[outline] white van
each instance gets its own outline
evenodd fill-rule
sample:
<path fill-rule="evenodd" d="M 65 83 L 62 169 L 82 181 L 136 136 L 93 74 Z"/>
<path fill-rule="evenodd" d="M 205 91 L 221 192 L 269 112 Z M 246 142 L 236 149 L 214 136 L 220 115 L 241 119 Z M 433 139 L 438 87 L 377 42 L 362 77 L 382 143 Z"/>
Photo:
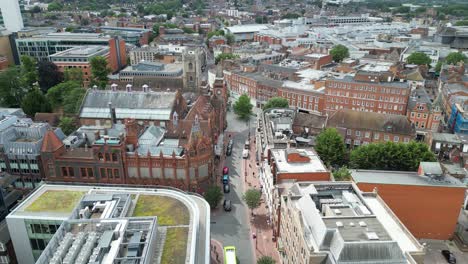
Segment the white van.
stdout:
<path fill-rule="evenodd" d="M 250 158 L 249 157 L 249 150 L 248 149 L 244 149 L 242 153 L 243 160 L 244 159 Z"/>

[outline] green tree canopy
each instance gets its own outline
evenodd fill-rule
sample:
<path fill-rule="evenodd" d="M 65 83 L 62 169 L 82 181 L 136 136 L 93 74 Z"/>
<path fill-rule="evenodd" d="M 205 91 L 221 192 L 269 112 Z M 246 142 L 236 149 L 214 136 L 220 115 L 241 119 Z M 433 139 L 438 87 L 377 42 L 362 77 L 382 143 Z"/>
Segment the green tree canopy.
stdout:
<path fill-rule="evenodd" d="M 409 56 L 407 57 L 406 61 L 408 64 L 425 65 L 430 65 L 430 64 L 432 61 L 429 56 L 424 53 L 420 52 L 414 52 Z"/>
<path fill-rule="evenodd" d="M 56 85 L 50 88 L 47 93 L 46 96 L 53 109 L 55 109 L 63 106 L 65 98 L 72 90 L 77 89 L 83 89 L 79 83 L 75 81 L 67 81 Z"/>
<path fill-rule="evenodd" d="M 289 106 L 288 100 L 284 98 L 280 97 L 274 97 L 270 99 L 269 99 L 265 105 L 263 106 L 263 110 L 266 110 L 272 108 L 288 108 Z"/>
<path fill-rule="evenodd" d="M 296 19 L 300 17 L 301 17 L 301 15 L 296 13 L 287 13 L 285 14 L 280 18 L 285 19 Z"/>
<path fill-rule="evenodd" d="M 455 24 L 455 26 L 468 26 L 468 20 L 460 20 L 459 22 L 458 20 Z"/>
<path fill-rule="evenodd" d="M 38 112 L 51 112 L 51 107 L 49 103 L 46 98 L 40 90 L 36 88 L 34 88 L 28 92 L 25 96 L 22 101 L 21 107 L 26 114 L 31 117 L 32 117 Z"/>
<path fill-rule="evenodd" d="M 3 107 L 19 107 L 25 94 L 26 94 L 29 89 L 28 87 L 24 86 L 21 80 L 21 69 L 17 66 L 7 68 L 4 72 L 0 72 L 0 105 Z"/>
<path fill-rule="evenodd" d="M 463 53 L 459 52 L 453 52 L 449 54 L 448 54 L 446 58 L 445 59 L 445 63 L 450 64 L 454 64 L 454 65 L 462 61 L 465 62 L 467 61 L 467 58 Z"/>
<path fill-rule="evenodd" d="M 62 82 L 63 80 L 63 73 L 59 71 L 57 65 L 52 62 L 46 61 L 42 61 L 38 63 L 38 72 L 39 78 L 38 82 L 40 87 L 43 92 L 47 92 L 48 89 Z"/>
<path fill-rule="evenodd" d="M 335 46 L 330 50 L 330 54 L 332 55 L 334 61 L 336 62 L 340 62 L 344 59 L 348 57 L 349 57 L 349 52 L 348 48 L 343 45 L 339 44 Z"/>
<path fill-rule="evenodd" d="M 239 97 L 239 98 L 235 103 L 233 107 L 235 113 L 242 119 L 248 119 L 252 113 L 252 110 L 253 106 L 250 101 L 250 98 L 245 94 L 244 94 Z"/>
<path fill-rule="evenodd" d="M 243 199 L 246 203 L 249 208 L 249 209 L 253 210 L 259 207 L 260 206 L 261 192 L 260 190 L 254 189 L 248 189 L 243 195 Z"/>
<path fill-rule="evenodd" d="M 63 103 L 63 107 L 64 113 L 69 114 L 77 114 L 79 110 L 86 92 L 86 90 L 82 88 L 75 88 L 77 89 L 73 89 L 68 93 L 64 96 Z"/>
<path fill-rule="evenodd" d="M 255 18 L 255 23 L 260 24 L 266 24 L 268 23 L 268 19 L 267 16 L 259 16 Z"/>
<path fill-rule="evenodd" d="M 339 133 L 335 128 L 328 128 L 321 132 L 316 139 L 316 145 L 315 149 L 324 163 L 328 166 L 335 165 L 339 165 L 343 164 L 345 157 L 345 146 L 343 137 Z"/>
<path fill-rule="evenodd" d="M 226 34 L 225 37 L 228 45 L 230 45 L 234 43 L 235 41 L 235 36 L 232 34 Z"/>
<path fill-rule="evenodd" d="M 225 60 L 227 60 L 239 58 L 239 56 L 237 55 L 235 55 L 231 53 L 222 53 L 218 55 L 215 59 L 215 64 L 217 64 L 222 61 Z"/>
<path fill-rule="evenodd" d="M 159 30 L 162 25 L 165 28 L 178 28 L 176 24 L 170 23 L 157 23 L 153 25 L 153 32 L 156 37 L 159 36 Z"/>
<path fill-rule="evenodd" d="M 387 143 L 377 143 L 361 146 L 353 150 L 350 155 L 350 164 L 352 168 L 361 169 L 376 169 L 383 170 L 406 171 L 416 171 L 421 161 L 436 161 L 435 157 L 426 144 L 417 142 L 411 142 L 407 144 L 403 143 L 385 142 Z"/>
<path fill-rule="evenodd" d="M 83 73 L 81 69 L 77 68 L 70 68 L 64 70 L 64 81 L 74 81 L 80 84 L 81 85 L 83 85 Z"/>
<path fill-rule="evenodd" d="M 333 172 L 333 175 L 336 181 L 347 181 L 351 180 L 351 173 L 346 166 L 342 166 L 344 167 L 340 167 L 337 171 Z"/>
<path fill-rule="evenodd" d="M 263 256 L 258 259 L 257 260 L 256 264 L 275 264 L 276 262 L 272 257 L 268 256 Z"/>
<path fill-rule="evenodd" d="M 22 80 L 25 86 L 30 87 L 32 87 L 34 83 L 38 82 L 38 78 L 37 63 L 35 59 L 29 56 L 24 55 L 22 56 L 21 57 L 21 74 Z"/>
<path fill-rule="evenodd" d="M 60 119 L 60 122 L 58 126 L 61 128 L 65 135 L 69 135 L 77 129 L 76 123 L 74 119 L 70 117 L 64 117 Z"/>
<path fill-rule="evenodd" d="M 212 185 L 214 186 L 209 186 L 204 194 L 204 197 L 210 206 L 211 209 L 213 209 L 217 207 L 223 196 L 223 194 L 220 187 L 218 186 Z"/>
<path fill-rule="evenodd" d="M 104 57 L 100 56 L 95 56 L 97 57 L 93 57 L 90 61 L 91 71 L 91 75 L 92 79 L 90 85 L 91 83 L 91 86 L 97 85 L 100 89 L 104 89 L 105 88 L 108 81 L 108 74 L 112 71 L 108 68 L 107 61 Z"/>
<path fill-rule="evenodd" d="M 63 5 L 60 3 L 53 1 L 55 2 L 50 3 L 48 6 L 47 10 L 50 11 L 59 11 L 63 9 Z"/>

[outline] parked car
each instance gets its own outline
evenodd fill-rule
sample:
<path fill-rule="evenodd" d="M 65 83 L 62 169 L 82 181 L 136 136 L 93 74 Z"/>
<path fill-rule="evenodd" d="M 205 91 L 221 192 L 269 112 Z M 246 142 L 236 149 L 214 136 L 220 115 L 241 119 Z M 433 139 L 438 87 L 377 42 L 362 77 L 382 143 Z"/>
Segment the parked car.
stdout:
<path fill-rule="evenodd" d="M 229 184 L 224 184 L 223 187 L 224 193 L 229 193 L 230 192 L 230 188 Z"/>
<path fill-rule="evenodd" d="M 230 156 L 232 153 L 232 147 L 229 147 L 228 145 L 226 152 L 226 156 Z"/>
<path fill-rule="evenodd" d="M 441 252 L 442 254 L 445 258 L 448 263 L 452 264 L 456 264 L 456 259 L 453 253 L 448 250 L 442 250 Z"/>
<path fill-rule="evenodd" d="M 224 168 L 223 166 L 223 175 L 228 175 L 229 173 L 229 168 L 225 166 Z"/>
<path fill-rule="evenodd" d="M 231 211 L 232 207 L 231 202 L 230 200 L 224 200 L 223 207 L 225 211 Z"/>
<path fill-rule="evenodd" d="M 231 138 L 228 143 L 228 147 L 231 147 L 232 149 L 233 145 L 233 141 Z"/>
<path fill-rule="evenodd" d="M 248 138 L 245 142 L 245 144 L 244 148 L 246 149 L 250 149 L 250 142 Z"/>
<path fill-rule="evenodd" d="M 249 150 L 248 149 L 244 149 L 242 153 L 243 160 L 244 159 L 250 158 L 249 157 Z"/>
<path fill-rule="evenodd" d="M 224 184 L 228 184 L 229 182 L 229 176 L 227 175 L 223 175 L 222 182 Z"/>

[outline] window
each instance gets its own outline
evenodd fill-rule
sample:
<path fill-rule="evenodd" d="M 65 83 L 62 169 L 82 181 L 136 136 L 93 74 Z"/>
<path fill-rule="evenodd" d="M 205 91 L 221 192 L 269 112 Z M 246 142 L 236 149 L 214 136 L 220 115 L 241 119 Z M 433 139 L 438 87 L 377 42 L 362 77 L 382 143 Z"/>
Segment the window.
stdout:
<path fill-rule="evenodd" d="M 399 142 L 399 137 L 398 136 L 394 136 L 394 140 L 392 141 L 396 142 Z"/>
<path fill-rule="evenodd" d="M 87 177 L 87 173 L 86 168 L 81 168 L 80 167 L 81 177 Z"/>
<path fill-rule="evenodd" d="M 110 157 L 109 153 L 105 153 L 105 159 L 106 161 L 110 161 Z"/>
<path fill-rule="evenodd" d="M 352 134 L 352 130 L 348 129 L 347 131 L 347 135 L 351 135 Z"/>
<path fill-rule="evenodd" d="M 370 138 L 370 132 L 365 132 L 365 136 L 366 138 Z"/>
<path fill-rule="evenodd" d="M 355 134 L 355 135 L 359 137 L 360 135 L 361 137 L 361 132 L 360 131 L 356 131 Z"/>
<path fill-rule="evenodd" d="M 411 114 L 411 117 L 415 118 L 413 117 L 415 117 L 415 113 L 413 111 Z"/>
<path fill-rule="evenodd" d="M 100 168 L 100 174 L 101 178 L 107 178 L 107 177 L 106 173 L 105 168 Z"/>
<path fill-rule="evenodd" d="M 100 151 L 98 154 L 98 159 L 101 161 L 105 160 L 104 159 L 103 155 Z"/>
<path fill-rule="evenodd" d="M 385 141 L 389 141 L 389 136 L 388 135 L 384 135 L 384 139 Z"/>
<path fill-rule="evenodd" d="M 68 169 L 65 167 L 61 167 L 62 175 L 64 177 L 68 177 L 69 176 L 68 173 Z"/>
<path fill-rule="evenodd" d="M 94 173 L 92 168 L 87 168 L 86 171 L 87 169 L 87 174 L 89 178 L 94 177 Z"/>
<path fill-rule="evenodd" d="M 117 154 L 113 152 L 111 156 L 112 156 L 112 161 L 115 162 L 117 161 Z"/>
<path fill-rule="evenodd" d="M 113 178 L 113 176 L 112 169 L 107 168 L 109 169 L 107 169 L 107 174 L 109 178 Z"/>
<path fill-rule="evenodd" d="M 411 140 L 410 139 L 406 137 L 405 139 L 404 137 L 404 142 L 407 143 Z"/>
<path fill-rule="evenodd" d="M 117 180 L 118 179 L 120 178 L 120 174 L 118 169 L 114 169 L 114 176 Z"/>

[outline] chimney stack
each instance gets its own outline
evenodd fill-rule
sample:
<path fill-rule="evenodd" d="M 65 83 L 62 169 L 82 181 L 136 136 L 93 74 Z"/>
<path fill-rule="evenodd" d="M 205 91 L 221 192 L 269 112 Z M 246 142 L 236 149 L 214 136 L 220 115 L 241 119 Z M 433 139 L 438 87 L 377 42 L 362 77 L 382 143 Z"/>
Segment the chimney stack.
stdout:
<path fill-rule="evenodd" d="M 147 93 L 148 91 L 149 93 L 149 86 L 146 84 L 145 84 L 141 87 L 143 88 L 143 92 Z"/>
<path fill-rule="evenodd" d="M 111 86 L 111 90 L 115 92 L 117 89 L 117 84 L 113 83 Z"/>
<path fill-rule="evenodd" d="M 132 92 L 132 85 L 131 84 L 127 84 L 126 87 L 126 91 L 128 92 Z"/>

